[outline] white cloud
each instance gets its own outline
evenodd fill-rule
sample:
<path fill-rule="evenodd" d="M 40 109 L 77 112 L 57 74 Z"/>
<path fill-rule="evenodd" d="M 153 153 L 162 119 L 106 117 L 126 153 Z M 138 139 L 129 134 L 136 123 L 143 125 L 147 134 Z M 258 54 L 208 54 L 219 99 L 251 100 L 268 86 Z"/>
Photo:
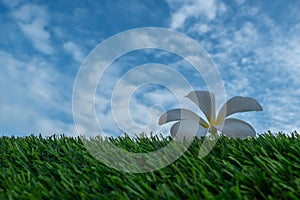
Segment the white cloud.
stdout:
<path fill-rule="evenodd" d="M 210 26 L 208 24 L 202 23 L 196 23 L 196 24 L 192 26 L 192 27 L 188 29 L 188 32 L 199 32 L 200 34 L 204 34 L 211 30 Z"/>
<path fill-rule="evenodd" d="M 72 55 L 73 59 L 79 62 L 82 62 L 84 58 L 83 54 L 79 46 L 74 43 L 70 41 L 63 43 L 63 47 Z"/>
<path fill-rule="evenodd" d="M 206 80 L 213 84 L 210 89 L 220 88 L 214 76 L 209 76 L 217 73 L 204 52 L 186 38 L 170 34 L 167 38 L 161 35 L 166 33 L 161 30 L 153 30 L 146 33 L 143 29 L 140 35 L 135 32 L 129 32 L 128 37 L 121 36 L 120 38 L 114 38 L 112 45 L 108 42 L 102 44 L 109 46 L 103 52 L 103 46 L 93 51 L 90 58 L 86 60 L 77 79 L 78 83 L 76 84 L 74 105 L 76 118 L 79 120 L 78 126 L 86 133 L 92 134 L 99 134 L 98 124 L 95 119 L 94 104 L 93 100 L 94 96 L 94 88 L 97 83 L 103 91 L 96 93 L 96 100 L 99 100 L 100 107 L 96 103 L 98 122 L 104 125 L 103 129 L 108 130 L 114 135 L 123 132 L 113 127 L 117 125 L 113 122 L 117 122 L 120 128 L 127 133 L 154 132 L 160 128 L 157 123 L 161 108 L 167 109 L 174 106 L 189 108 L 192 103 L 184 96 L 194 89 L 189 87 L 189 77 L 185 77 L 179 72 L 175 72 L 173 67 L 166 70 L 166 66 L 152 64 L 144 65 L 139 68 L 135 68 L 122 77 L 123 73 L 135 66 L 135 61 L 121 60 L 119 64 L 113 66 L 117 68 L 120 73 L 114 73 L 105 78 L 101 76 L 102 82 L 97 82 L 103 72 L 106 66 L 114 56 L 123 53 L 122 51 L 137 49 L 143 45 L 147 47 L 158 47 L 174 51 L 196 65 L 197 65 L 203 76 Z M 168 88 L 177 95 L 173 96 L 165 91 L 167 90 L 158 89 L 147 91 L 131 106 L 129 104 L 130 98 L 135 91 L 139 91 L 139 87 L 143 87 L 148 83 L 158 83 Z M 112 102 L 112 106 L 115 111 L 114 116 L 110 111 L 110 102 Z M 135 121 L 149 122 L 146 127 L 143 123 L 138 125 Z M 106 84 L 110 90 L 114 90 L 113 95 L 107 92 Z M 182 106 L 177 104 L 176 97 L 182 101 Z M 184 71 L 183 66 L 178 65 L 177 69 Z M 111 66 L 106 71 L 108 73 Z M 159 107 L 153 106 L 159 104 Z M 175 63 L 167 63 L 169 65 Z M 130 116 L 134 116 L 132 120 Z M 151 120 L 156 118 L 156 121 Z M 217 99 L 220 99 L 218 95 Z"/>
<path fill-rule="evenodd" d="M 57 133 L 75 135 L 73 123 L 62 121 L 61 116 L 71 116 L 71 101 L 66 100 L 64 93 L 66 84 L 61 77 L 61 75 L 53 69 L 53 67 L 43 60 L 37 57 L 27 60 L 19 60 L 10 54 L 2 51 L 0 51 L 0 73 L 6 75 L 1 77 L 0 82 L 0 112 L 2 113 L 0 116 L 1 132 L 9 134 L 29 134 L 31 133 L 47 135 Z M 68 79 L 64 76 L 64 80 Z"/>
<path fill-rule="evenodd" d="M 288 29 L 283 29 L 282 25 L 270 18 L 266 13 L 263 13 L 256 7 L 247 6 L 243 0 L 237 0 L 241 11 L 229 16 L 224 15 L 224 19 L 230 18 L 233 23 L 229 23 L 223 24 L 224 20 L 218 17 L 218 10 L 221 7 L 215 6 L 216 14 L 210 16 L 216 16 L 210 19 L 203 12 L 200 18 L 200 11 L 196 12 L 192 7 L 197 7 L 195 1 L 189 1 L 182 3 L 175 1 L 168 1 L 171 8 L 171 18 L 170 27 L 177 28 L 185 31 L 190 34 L 199 36 L 200 42 L 210 54 L 220 70 L 226 87 L 228 98 L 238 95 L 255 97 L 263 105 L 264 111 L 259 113 L 242 114 L 242 118 L 255 126 L 257 131 L 263 132 L 269 129 L 273 131 L 283 131 L 288 132 L 299 129 L 300 124 L 298 123 L 297 116 L 300 105 L 300 90 L 299 92 L 300 83 L 299 79 L 300 73 L 300 42 L 299 37 L 300 29 L 299 25 L 292 26 Z M 188 26 L 185 22 L 193 18 L 195 22 Z M 224 10 L 223 13 L 226 12 L 226 5 Z M 290 14 L 295 16 L 295 12 Z"/>
<path fill-rule="evenodd" d="M 282 31 L 273 23 L 274 29 L 273 33 L 274 39 L 271 45 L 260 49 L 257 51 L 258 57 L 258 64 L 263 65 L 266 69 L 268 74 L 266 79 L 269 79 L 270 85 L 263 94 L 266 111 L 270 120 L 270 126 L 272 130 L 281 131 L 288 133 L 295 130 L 299 130 L 300 125 L 298 113 L 299 113 L 300 101 L 300 82 L 299 78 L 300 74 L 300 49 L 299 30 L 292 29 L 291 32 Z M 278 87 L 272 87 L 271 83 Z"/>
<path fill-rule="evenodd" d="M 294 82 L 298 84 L 300 84 L 300 78 L 299 80 L 300 72 L 300 43 L 299 34 L 297 34 L 293 36 L 285 39 L 284 35 L 279 42 L 272 47 L 272 58 L 278 62 L 278 63 L 282 63 L 281 66 L 287 70 L 291 72 L 290 75 Z"/>
<path fill-rule="evenodd" d="M 167 1 L 169 5 L 169 6 L 173 12 L 172 13 L 171 19 L 170 28 L 174 29 L 178 29 L 183 28 L 187 19 L 192 18 L 203 18 L 208 21 L 214 20 L 216 16 L 226 11 L 226 7 L 224 3 L 220 2 L 218 2 L 215 0 L 203 0 L 181 1 L 175 1 L 169 0 Z"/>
<path fill-rule="evenodd" d="M 33 106 L 24 103 L 24 104 L 0 104 L 0 110 L 2 114 L 0 118 L 1 120 L 1 133 L 12 135 L 16 135 L 14 134 L 21 135 L 37 134 L 41 133 L 44 137 L 45 136 L 56 134 L 65 134 L 71 136 L 76 136 L 75 126 L 71 123 L 66 123 L 58 119 L 52 118 L 39 109 L 35 109 Z M 10 128 L 5 128 L 7 126 Z"/>
<path fill-rule="evenodd" d="M 148 134 L 152 131 L 155 133 L 159 133 L 164 127 L 159 126 L 157 122 L 158 118 L 167 107 L 173 106 L 180 100 L 185 99 L 185 95 L 190 91 L 186 82 L 179 73 L 168 67 L 154 64 L 150 64 L 133 69 L 127 72 L 124 76 L 117 78 L 118 82 L 110 88 L 113 92 L 112 96 L 98 92 L 96 96 L 98 106 L 96 106 L 97 110 L 97 114 L 99 122 L 103 129 L 107 130 L 113 134 L 125 132 L 129 134 L 138 134 L 142 132 Z M 170 90 L 169 93 L 166 89 L 160 88 L 155 88 L 158 84 L 162 85 Z M 106 108 L 102 108 L 105 103 Z M 109 78 L 109 80 L 115 79 L 116 78 Z M 137 97 L 134 95 L 140 95 Z M 106 112 L 103 110 L 109 110 Z"/>
<path fill-rule="evenodd" d="M 246 1 L 247 0 L 236 0 L 236 2 L 240 5 L 244 4 Z"/>
<path fill-rule="evenodd" d="M 3 1 L 8 7 L 13 8 L 17 6 L 22 0 L 3 0 Z"/>
<path fill-rule="evenodd" d="M 12 15 L 16 20 L 19 26 L 23 33 L 32 43 L 35 48 L 40 51 L 46 54 L 53 54 L 54 50 L 51 44 L 49 32 L 45 29 L 48 24 L 49 19 L 46 8 L 42 6 L 37 5 L 27 4 L 28 5 L 24 5 L 20 8 L 12 10 Z"/>
<path fill-rule="evenodd" d="M 298 119 L 299 108 L 300 104 L 299 97 L 300 93 L 299 89 L 285 88 L 284 92 L 279 90 L 274 89 L 270 90 L 266 90 L 265 94 L 263 96 L 264 107 L 267 117 L 266 123 L 269 129 L 276 132 L 282 131 L 286 133 L 289 133 L 295 130 L 299 131 L 300 123 Z"/>

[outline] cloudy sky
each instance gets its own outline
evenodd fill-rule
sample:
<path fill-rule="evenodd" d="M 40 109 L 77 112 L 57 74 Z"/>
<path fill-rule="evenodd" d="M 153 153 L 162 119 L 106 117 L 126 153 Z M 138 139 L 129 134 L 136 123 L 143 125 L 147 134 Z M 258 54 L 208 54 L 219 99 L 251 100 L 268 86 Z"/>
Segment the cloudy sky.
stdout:
<path fill-rule="evenodd" d="M 144 27 L 157 27 L 173 29 L 187 35 L 201 44 L 216 65 L 222 78 L 228 98 L 235 96 L 250 96 L 258 100 L 265 111 L 235 115 L 251 123 L 258 133 L 262 133 L 268 130 L 290 132 L 300 129 L 300 94 L 300 2 L 296 0 L 253 1 L 241 0 L 224 1 L 214 0 L 192 0 L 182 1 L 176 0 L 158 1 L 109 1 L 76 0 L 68 1 L 40 1 L 0 0 L 0 75 L 0 135 L 24 135 L 41 133 L 45 135 L 60 134 L 76 135 L 72 111 L 72 99 L 73 85 L 78 71 L 83 61 L 97 45 L 114 35 L 127 30 Z M 187 78 L 195 89 L 205 89 L 205 84 L 200 77 L 194 77 L 190 66 L 176 56 L 159 50 L 142 50 L 132 52 L 117 59 L 106 72 L 105 76 L 99 83 L 96 93 L 95 108 L 99 123 L 106 127 L 102 130 L 113 130 L 112 114 L 110 104 L 111 91 L 122 76 L 129 70 L 140 65 L 150 63 L 160 63 L 168 66 Z M 129 100 L 127 107 L 131 109 L 130 120 L 137 124 L 145 126 L 157 122 L 156 118 L 164 110 L 176 107 L 176 99 L 168 89 L 154 84 L 149 84 L 137 88 Z M 172 84 L 172 74 L 150 65 L 140 70 L 140 77 L 147 74 L 151 77 L 163 77 Z M 127 123 L 123 104 L 116 103 L 113 112 L 115 116 Z M 184 87 L 178 87 L 179 94 L 185 95 L 189 93 Z M 128 94 L 119 88 L 118 94 L 121 99 Z M 135 78 L 129 76 L 127 81 L 131 81 Z"/>

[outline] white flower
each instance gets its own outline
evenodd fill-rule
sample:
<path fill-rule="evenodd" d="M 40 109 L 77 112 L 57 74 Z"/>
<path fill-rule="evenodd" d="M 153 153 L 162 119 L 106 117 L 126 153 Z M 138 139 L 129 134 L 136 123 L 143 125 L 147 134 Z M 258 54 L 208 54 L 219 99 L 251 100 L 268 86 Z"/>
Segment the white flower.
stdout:
<path fill-rule="evenodd" d="M 161 116 L 158 123 L 161 125 L 171 121 L 178 121 L 171 127 L 170 132 L 171 136 L 179 140 L 184 140 L 182 139 L 190 140 L 194 138 L 194 136 L 205 136 L 209 132 L 213 135 L 217 135 L 218 130 L 223 134 L 233 138 L 241 138 L 243 139 L 249 136 L 254 136 L 256 133 L 254 129 L 251 125 L 244 121 L 238 119 L 232 118 L 227 118 L 229 115 L 240 112 L 255 111 L 262 111 L 262 106 L 254 99 L 250 97 L 243 97 L 237 96 L 230 99 L 222 106 L 217 116 L 215 109 L 215 97 L 213 93 L 206 91 L 194 91 L 189 93 L 186 97 L 193 101 L 197 105 L 207 118 L 207 122 L 195 113 L 189 110 L 185 109 L 175 109 L 168 111 Z"/>

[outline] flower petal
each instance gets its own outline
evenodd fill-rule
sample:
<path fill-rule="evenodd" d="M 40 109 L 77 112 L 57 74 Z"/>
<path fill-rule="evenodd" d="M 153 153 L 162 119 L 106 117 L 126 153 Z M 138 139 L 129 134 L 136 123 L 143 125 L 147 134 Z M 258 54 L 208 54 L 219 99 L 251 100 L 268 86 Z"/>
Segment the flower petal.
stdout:
<path fill-rule="evenodd" d="M 189 110 L 185 109 L 175 109 L 168 111 L 164 113 L 164 114 L 160 116 L 158 124 L 161 125 L 168 122 L 172 121 L 183 120 L 192 120 L 196 122 L 201 124 L 202 126 L 207 127 L 209 126 L 202 118 L 195 113 Z"/>
<path fill-rule="evenodd" d="M 262 111 L 262 107 L 255 99 L 250 97 L 245 97 L 237 96 L 228 100 L 221 108 L 218 115 L 217 120 L 219 122 L 221 121 L 228 116 L 232 114 L 240 112 L 255 111 Z"/>
<path fill-rule="evenodd" d="M 215 125 L 215 127 L 225 135 L 226 135 L 233 138 L 239 138 L 244 139 L 249 136 L 254 136 L 256 133 L 254 129 L 251 125 L 244 121 L 238 119 L 232 118 L 229 118 L 225 119 L 223 127 Z"/>
<path fill-rule="evenodd" d="M 188 98 L 196 104 L 201 110 L 205 115 L 209 122 L 212 122 L 215 118 L 215 97 L 213 93 L 206 91 L 192 91 L 194 92 L 190 92 L 186 97 Z"/>
<path fill-rule="evenodd" d="M 183 141 L 184 139 L 189 141 L 194 139 L 194 137 L 196 137 L 205 136 L 207 133 L 207 128 L 205 128 L 200 125 L 196 122 L 191 120 L 183 120 L 178 122 L 177 122 L 171 127 L 170 132 L 171 136 L 177 140 Z"/>

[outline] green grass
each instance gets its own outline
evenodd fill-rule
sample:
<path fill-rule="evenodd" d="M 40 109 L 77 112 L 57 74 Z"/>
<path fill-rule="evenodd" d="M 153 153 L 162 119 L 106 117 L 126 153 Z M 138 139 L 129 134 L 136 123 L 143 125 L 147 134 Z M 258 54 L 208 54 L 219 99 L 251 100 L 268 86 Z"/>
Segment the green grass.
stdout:
<path fill-rule="evenodd" d="M 295 133 L 288 137 L 282 134 L 275 136 L 269 133 L 258 137 L 245 140 L 237 140 L 221 137 L 209 155 L 201 159 L 198 158 L 200 140 L 195 140 L 185 154 L 169 166 L 153 172 L 135 174 L 118 171 L 105 166 L 98 161 L 86 151 L 81 141 L 77 138 L 52 136 L 45 138 L 39 136 L 17 137 L 0 137 L 0 199 L 202 199 L 300 199 L 300 135 Z M 171 138 L 164 138 L 160 140 L 156 137 L 148 138 L 138 138 L 132 139 L 126 136 L 110 140 L 120 147 L 135 152 L 146 152 L 161 148 L 169 142 Z"/>

